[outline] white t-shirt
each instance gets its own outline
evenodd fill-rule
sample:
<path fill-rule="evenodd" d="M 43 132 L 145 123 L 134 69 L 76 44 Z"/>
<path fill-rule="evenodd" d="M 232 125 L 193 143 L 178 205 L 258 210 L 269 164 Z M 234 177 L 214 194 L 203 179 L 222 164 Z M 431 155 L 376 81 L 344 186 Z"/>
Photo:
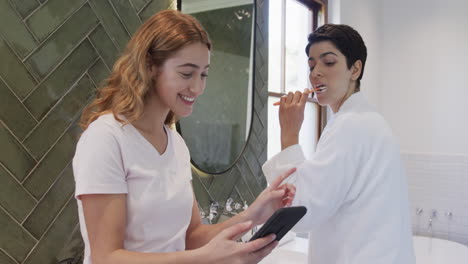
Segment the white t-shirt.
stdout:
<path fill-rule="evenodd" d="M 385 120 L 367 104 L 361 93 L 356 93 L 346 100 L 340 109 L 328 123 L 318 143 L 316 151 L 310 160 L 306 160 L 299 145 L 294 145 L 285 149 L 264 164 L 263 171 L 270 182 L 279 174 L 292 167 L 297 167 L 297 171 L 286 180 L 296 185 L 296 195 L 292 205 L 305 205 L 308 211 L 295 228 L 296 231 L 309 232 L 309 264 L 415 264 L 412 244 L 407 183 L 401 162 L 399 148 Z"/>
<path fill-rule="evenodd" d="M 128 250 L 142 252 L 171 252 L 185 250 L 185 239 L 187 229 L 190 223 L 193 203 L 193 193 L 191 185 L 191 178 L 190 155 L 184 141 L 177 132 L 165 127 L 168 138 L 166 151 L 161 155 L 130 123 L 124 126 L 115 119 L 111 113 L 100 117 L 92 123 L 83 133 L 78 143 L 73 161 L 73 168 L 76 185 L 75 197 L 78 203 L 80 226 L 85 245 L 85 255 L 84 264 L 91 264 L 90 248 L 80 195 L 91 194 L 127 194 L 127 211 L 124 248 Z"/>

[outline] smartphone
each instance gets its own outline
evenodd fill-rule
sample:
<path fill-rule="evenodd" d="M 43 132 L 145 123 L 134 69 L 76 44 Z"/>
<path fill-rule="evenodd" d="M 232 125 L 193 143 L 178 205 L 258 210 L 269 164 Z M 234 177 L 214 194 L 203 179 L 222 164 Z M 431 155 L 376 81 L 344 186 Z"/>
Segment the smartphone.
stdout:
<path fill-rule="evenodd" d="M 304 216 L 307 210 L 304 206 L 295 206 L 293 207 L 288 207 L 282 208 L 276 211 L 266 222 L 254 235 L 250 240 L 250 241 L 267 236 L 274 233 L 276 236 L 275 240 L 278 241 L 293 227 L 294 227 L 299 220 Z"/>

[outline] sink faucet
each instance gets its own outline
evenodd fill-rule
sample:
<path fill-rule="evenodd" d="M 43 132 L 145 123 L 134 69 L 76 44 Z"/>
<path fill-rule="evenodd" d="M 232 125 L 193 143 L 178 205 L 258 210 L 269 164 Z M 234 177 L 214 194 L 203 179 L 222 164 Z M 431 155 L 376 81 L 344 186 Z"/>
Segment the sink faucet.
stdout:
<path fill-rule="evenodd" d="M 234 199 L 231 198 L 227 199 L 225 206 L 225 211 L 229 212 L 227 213 L 232 213 L 233 211 L 232 202 L 233 204 L 233 200 Z"/>
<path fill-rule="evenodd" d="M 217 211 L 219 206 L 218 202 L 212 202 L 210 205 L 209 214 L 208 219 L 210 224 L 212 224 L 213 219 L 217 216 L 218 212 Z"/>
<path fill-rule="evenodd" d="M 423 209 L 421 208 L 416 208 L 416 213 L 417 215 L 421 215 L 423 213 Z"/>
<path fill-rule="evenodd" d="M 428 231 L 432 233 L 433 221 L 433 220 L 437 218 L 437 212 L 436 210 L 432 210 L 430 216 L 429 215 L 429 220 Z"/>
<path fill-rule="evenodd" d="M 232 199 L 234 198 L 228 198 L 225 204 L 223 213 L 228 214 L 226 215 L 232 216 L 236 215 L 242 211 L 244 211 L 248 209 L 248 206 L 247 201 L 244 200 L 243 205 L 239 202 L 236 202 Z"/>

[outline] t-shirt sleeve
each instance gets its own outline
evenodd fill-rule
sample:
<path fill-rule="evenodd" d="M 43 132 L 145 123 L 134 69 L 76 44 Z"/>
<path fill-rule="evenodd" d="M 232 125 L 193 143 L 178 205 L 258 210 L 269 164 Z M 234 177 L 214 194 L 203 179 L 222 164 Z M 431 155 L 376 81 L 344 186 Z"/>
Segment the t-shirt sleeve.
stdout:
<path fill-rule="evenodd" d="M 124 171 L 120 146 L 113 130 L 118 129 L 106 124 L 92 124 L 82 135 L 78 143 L 73 161 L 73 169 L 76 186 L 75 193 L 75 198 L 80 199 L 80 195 L 89 194 L 107 194 L 128 193 L 125 170 Z"/>

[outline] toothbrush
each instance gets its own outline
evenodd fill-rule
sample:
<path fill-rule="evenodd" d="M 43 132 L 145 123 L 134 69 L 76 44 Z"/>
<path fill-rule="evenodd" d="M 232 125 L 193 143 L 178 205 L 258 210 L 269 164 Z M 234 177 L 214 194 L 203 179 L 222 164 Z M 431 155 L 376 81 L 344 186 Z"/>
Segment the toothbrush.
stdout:
<path fill-rule="evenodd" d="M 322 90 L 320 89 L 323 87 L 318 87 L 320 88 L 316 88 L 312 90 L 307 91 L 309 92 L 304 92 L 307 93 L 307 95 L 316 91 Z M 277 106 L 280 105 L 280 101 L 278 101 L 274 103 L 273 106 Z"/>

